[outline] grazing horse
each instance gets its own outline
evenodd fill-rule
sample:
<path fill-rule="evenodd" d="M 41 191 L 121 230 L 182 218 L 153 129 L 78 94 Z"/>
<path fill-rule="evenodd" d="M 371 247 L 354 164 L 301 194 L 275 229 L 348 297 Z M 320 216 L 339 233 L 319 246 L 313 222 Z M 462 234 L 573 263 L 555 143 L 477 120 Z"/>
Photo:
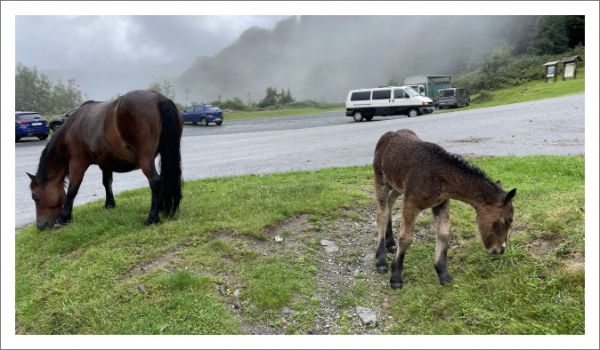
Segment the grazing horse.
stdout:
<path fill-rule="evenodd" d="M 102 171 L 102 181 L 106 191 L 105 208 L 113 208 L 115 204 L 112 188 L 113 172 L 127 172 L 140 168 L 148 180 L 152 193 L 150 211 L 145 225 L 159 222 L 158 211 L 162 211 L 168 218 L 177 211 L 182 196 L 181 189 L 182 185 L 180 145 L 183 123 L 181 116 L 173 102 L 158 92 L 143 90 L 130 92 L 112 101 L 101 102 L 87 101 L 71 113 L 64 125 L 55 133 L 42 152 L 36 176 L 27 173 L 31 180 L 30 188 L 35 202 L 37 227 L 41 229 L 60 226 L 70 221 L 74 199 L 77 194 L 85 172 L 91 164 L 97 164 Z M 155 158 L 160 153 L 160 174 L 156 171 Z M 68 176 L 68 189 L 65 193 L 65 180 Z"/>
<path fill-rule="evenodd" d="M 512 200 L 516 193 L 516 188 L 504 193 L 499 182 L 493 183 L 483 172 L 456 155 L 449 153 L 438 145 L 420 140 L 413 131 L 404 129 L 396 132 L 387 132 L 381 137 L 376 146 L 373 165 L 374 171 L 375 192 L 377 204 L 376 216 L 379 242 L 376 254 L 376 266 L 379 273 L 386 273 L 388 269 L 386 257 L 386 249 L 392 251 L 395 245 L 392 230 L 391 210 L 398 197 L 403 193 L 403 204 L 401 212 L 402 223 L 398 240 L 398 247 L 392 264 L 391 287 L 395 289 L 403 287 L 402 273 L 405 254 L 412 243 L 416 218 L 421 211 L 432 207 L 434 225 L 436 229 L 435 268 L 441 284 L 449 283 L 452 279 L 448 271 L 446 261 L 450 229 L 449 208 L 449 199 L 455 199 L 469 204 L 474 207 L 479 231 L 485 248 L 489 253 L 502 254 L 506 246 L 508 233 L 513 219 L 513 209 Z"/>

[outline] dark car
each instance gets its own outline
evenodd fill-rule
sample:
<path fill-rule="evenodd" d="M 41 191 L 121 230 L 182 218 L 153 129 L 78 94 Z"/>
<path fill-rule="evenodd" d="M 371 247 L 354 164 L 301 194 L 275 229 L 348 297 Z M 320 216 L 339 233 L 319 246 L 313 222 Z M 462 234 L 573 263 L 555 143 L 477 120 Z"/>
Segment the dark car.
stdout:
<path fill-rule="evenodd" d="M 223 121 L 223 113 L 220 108 L 211 105 L 205 104 L 198 104 L 200 105 L 195 105 L 188 108 L 182 112 L 182 115 L 184 122 L 191 122 L 194 124 L 199 124 L 206 127 L 209 123 L 213 122 L 217 125 L 221 125 Z"/>
<path fill-rule="evenodd" d="M 49 133 L 49 129 L 48 124 L 44 117 L 35 112 L 16 112 L 16 133 L 15 140 L 18 141 L 24 137 L 28 137 L 33 136 L 43 140 L 47 138 Z"/>
<path fill-rule="evenodd" d="M 468 106 L 470 103 L 470 98 L 467 90 L 463 88 L 449 88 L 447 89 L 442 89 L 438 90 L 438 104 L 439 108 L 448 107 L 459 107 L 464 105 Z"/>
<path fill-rule="evenodd" d="M 50 119 L 49 124 L 49 128 L 54 132 L 56 132 L 62 125 L 74 110 L 78 108 L 79 107 L 77 107 L 62 115 L 55 116 L 51 118 Z"/>

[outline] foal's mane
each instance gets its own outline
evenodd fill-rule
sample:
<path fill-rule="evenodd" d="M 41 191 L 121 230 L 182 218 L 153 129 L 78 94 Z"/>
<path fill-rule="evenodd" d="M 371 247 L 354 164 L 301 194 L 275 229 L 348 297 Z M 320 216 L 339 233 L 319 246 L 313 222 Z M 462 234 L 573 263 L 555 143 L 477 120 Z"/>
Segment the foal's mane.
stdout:
<path fill-rule="evenodd" d="M 492 184 L 497 187 L 493 181 L 482 170 L 471 164 L 461 156 L 457 154 L 448 152 L 441 147 L 435 144 L 426 142 L 425 143 L 427 147 L 435 156 L 440 158 L 447 163 L 460 170 L 461 172 L 486 181 Z"/>

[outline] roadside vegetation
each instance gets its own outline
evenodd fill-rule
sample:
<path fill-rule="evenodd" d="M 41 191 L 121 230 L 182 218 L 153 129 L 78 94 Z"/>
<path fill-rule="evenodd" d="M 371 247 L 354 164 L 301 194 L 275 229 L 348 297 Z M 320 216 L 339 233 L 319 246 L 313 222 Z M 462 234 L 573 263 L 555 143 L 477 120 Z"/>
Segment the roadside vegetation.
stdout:
<path fill-rule="evenodd" d="M 74 208 L 73 222 L 60 230 L 38 232 L 33 224 L 16 232 L 16 332 L 20 334 L 584 334 L 584 156 L 478 157 L 471 161 L 508 187 L 517 187 L 514 223 L 508 248 L 504 255 L 493 256 L 484 252 L 476 227 L 473 208 L 457 201 L 451 203 L 452 230 L 448 266 L 456 281 L 445 287 L 440 286 L 432 265 L 436 238 L 429 225 L 431 213 L 424 213 L 417 222 L 416 239 L 405 261 L 405 287 L 399 291 L 389 288 L 389 274 L 379 275 L 374 270 L 375 232 L 372 169 L 366 166 L 280 174 L 218 178 L 185 182 L 181 211 L 174 218 L 152 227 L 143 227 L 149 193 L 145 188 L 117 195 L 117 210 L 102 210 L 103 200 Z M 376 311 L 377 322 L 365 326 L 357 315 L 358 305 Z M 394 212 L 394 228 L 397 233 L 399 223 Z"/>

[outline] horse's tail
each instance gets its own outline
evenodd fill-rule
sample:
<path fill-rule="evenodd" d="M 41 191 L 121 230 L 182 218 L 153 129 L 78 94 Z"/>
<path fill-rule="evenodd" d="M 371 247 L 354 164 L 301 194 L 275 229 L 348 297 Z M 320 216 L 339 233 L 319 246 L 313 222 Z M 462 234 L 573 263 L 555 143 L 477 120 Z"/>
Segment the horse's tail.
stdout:
<path fill-rule="evenodd" d="M 164 99 L 159 101 L 157 106 L 159 110 L 161 119 L 161 131 L 159 144 L 160 164 L 160 176 L 161 178 L 159 192 L 159 208 L 168 217 L 173 216 L 178 209 L 180 201 L 182 197 L 182 178 L 181 163 L 180 144 L 182 132 L 182 127 L 178 110 L 174 103 L 169 99 Z"/>

